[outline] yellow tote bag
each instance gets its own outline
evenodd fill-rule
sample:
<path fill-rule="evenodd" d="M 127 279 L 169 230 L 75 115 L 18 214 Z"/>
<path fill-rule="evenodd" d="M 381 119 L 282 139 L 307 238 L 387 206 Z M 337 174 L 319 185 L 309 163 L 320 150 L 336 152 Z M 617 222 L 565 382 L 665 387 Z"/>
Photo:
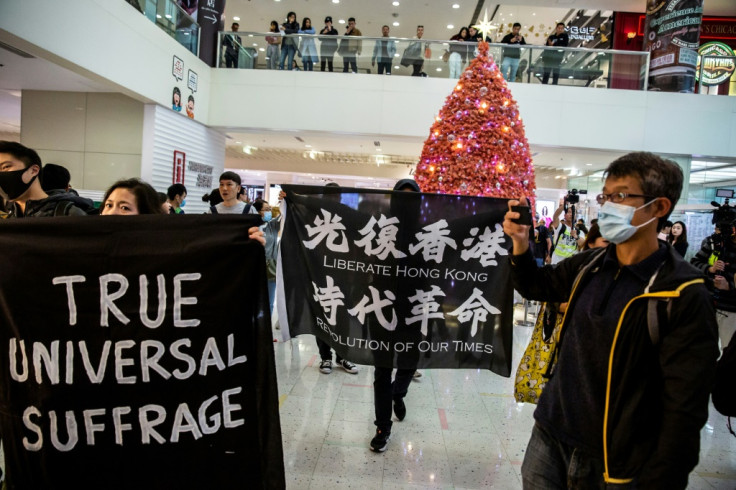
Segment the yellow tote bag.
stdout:
<path fill-rule="evenodd" d="M 564 315 L 558 312 L 553 331 L 548 339 L 544 339 L 544 313 L 551 305 L 545 304 L 540 308 L 530 341 L 522 357 L 516 373 L 514 394 L 517 402 L 532 403 L 537 403 L 544 387 L 549 379 L 552 366 L 556 360 L 556 350 Z"/>

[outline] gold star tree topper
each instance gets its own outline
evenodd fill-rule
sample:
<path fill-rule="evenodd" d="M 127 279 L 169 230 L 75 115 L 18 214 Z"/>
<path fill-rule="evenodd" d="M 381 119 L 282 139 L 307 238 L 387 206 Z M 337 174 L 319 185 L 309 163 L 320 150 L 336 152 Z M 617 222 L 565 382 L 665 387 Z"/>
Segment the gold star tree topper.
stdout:
<path fill-rule="evenodd" d="M 484 18 L 479 24 L 471 26 L 481 33 L 483 40 L 491 34 L 491 32 L 494 28 L 488 18 L 488 13 L 487 8 L 484 13 Z"/>

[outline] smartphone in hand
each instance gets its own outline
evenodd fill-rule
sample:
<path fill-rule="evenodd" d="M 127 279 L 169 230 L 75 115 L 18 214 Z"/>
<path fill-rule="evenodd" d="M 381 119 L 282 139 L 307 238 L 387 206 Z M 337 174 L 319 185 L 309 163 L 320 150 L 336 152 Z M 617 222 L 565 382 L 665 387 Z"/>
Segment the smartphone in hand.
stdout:
<path fill-rule="evenodd" d="M 516 219 L 511 220 L 516 224 L 532 226 L 532 219 L 531 210 L 529 206 L 511 206 L 511 211 L 519 213 L 520 217 Z"/>

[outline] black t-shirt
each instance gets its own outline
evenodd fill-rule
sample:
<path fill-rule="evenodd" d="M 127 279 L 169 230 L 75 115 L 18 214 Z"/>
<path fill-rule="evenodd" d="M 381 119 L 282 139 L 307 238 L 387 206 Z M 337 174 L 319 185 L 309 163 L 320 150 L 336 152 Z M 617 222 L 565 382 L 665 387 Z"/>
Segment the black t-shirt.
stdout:
<path fill-rule="evenodd" d="M 516 36 L 512 33 L 510 33 L 503 37 L 501 44 L 520 45 L 525 45 L 527 44 L 523 36 L 519 35 L 520 40 L 514 41 L 515 42 L 510 41 Z M 503 48 L 503 56 L 511 58 L 520 58 L 520 49 L 516 48 Z"/>
<path fill-rule="evenodd" d="M 533 242 L 534 246 L 533 251 L 535 258 L 546 258 L 547 254 L 547 239 L 549 236 L 546 226 L 542 225 L 536 228 L 535 230 Z"/>

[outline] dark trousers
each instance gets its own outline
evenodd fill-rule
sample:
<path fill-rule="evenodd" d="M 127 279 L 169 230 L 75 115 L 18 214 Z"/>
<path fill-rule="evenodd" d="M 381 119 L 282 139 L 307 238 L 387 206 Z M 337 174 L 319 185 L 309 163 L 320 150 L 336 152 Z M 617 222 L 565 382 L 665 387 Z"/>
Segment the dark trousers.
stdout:
<path fill-rule="evenodd" d="M 542 83 L 547 85 L 551 74 L 553 79 L 553 84 L 556 85 L 558 84 L 559 74 L 559 66 L 554 67 L 550 66 L 545 66 L 543 69 L 543 74 Z"/>
<path fill-rule="evenodd" d="M 415 62 L 412 64 L 413 70 L 413 72 L 411 76 L 422 76 L 422 73 L 423 61 L 418 61 L 420 62 Z"/>
<path fill-rule="evenodd" d="M 351 56 L 343 56 L 343 72 L 346 73 L 350 71 L 357 73 L 357 59 L 355 55 Z"/>
<path fill-rule="evenodd" d="M 379 75 L 384 73 L 384 70 L 388 76 L 391 74 L 391 62 L 389 61 L 385 62 L 379 61 L 377 64 L 377 72 Z"/>
<path fill-rule="evenodd" d="M 323 361 L 328 360 L 332 360 L 332 351 L 329 345 L 325 342 L 318 338 L 316 340 L 321 358 Z M 336 353 L 336 361 L 338 363 L 342 360 L 341 356 Z"/>
<path fill-rule="evenodd" d="M 327 58 L 323 56 L 321 60 L 321 71 L 325 72 L 326 64 L 329 72 L 333 72 L 333 62 L 334 58 L 333 56 L 327 57 Z"/>
<path fill-rule="evenodd" d="M 393 407 L 392 402 L 396 399 L 403 399 L 406 395 L 410 384 L 412 380 L 415 369 L 397 369 L 395 378 L 392 382 L 392 368 L 376 367 L 374 373 L 374 386 L 375 424 L 380 430 L 390 431 L 392 426 L 392 415 Z"/>
<path fill-rule="evenodd" d="M 604 469 L 603 460 L 592 456 L 558 440 L 538 424 L 535 423 L 531 435 L 521 469 L 523 486 L 524 490 L 571 489 L 618 489 L 622 490 L 634 488 L 636 484 L 626 484 L 606 485 L 603 477 Z"/>
<path fill-rule="evenodd" d="M 238 57 L 237 53 L 230 53 L 226 51 L 225 56 L 226 67 L 229 68 L 237 68 L 238 66 Z"/>

